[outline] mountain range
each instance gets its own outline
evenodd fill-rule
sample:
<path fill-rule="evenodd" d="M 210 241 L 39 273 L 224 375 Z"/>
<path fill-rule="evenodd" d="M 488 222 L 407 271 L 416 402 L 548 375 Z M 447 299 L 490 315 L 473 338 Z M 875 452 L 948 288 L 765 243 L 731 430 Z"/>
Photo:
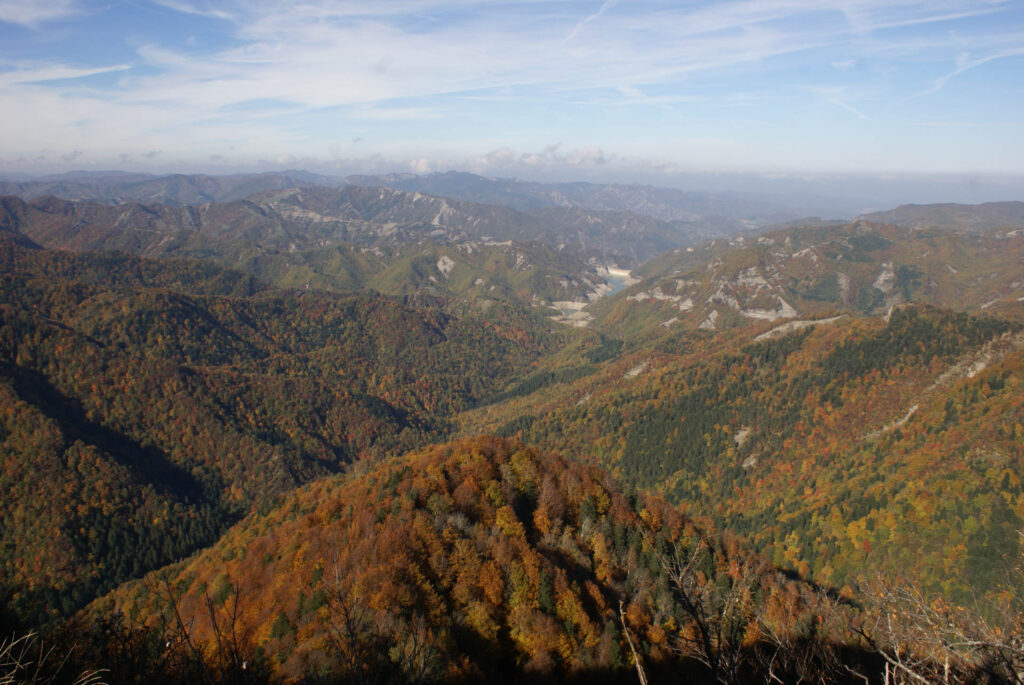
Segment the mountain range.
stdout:
<path fill-rule="evenodd" d="M 719 192 L 696 192 L 650 186 L 579 183 L 536 183 L 504 178 L 492 178 L 456 171 L 423 175 L 408 174 L 364 175 L 337 178 L 303 171 L 292 171 L 222 176 L 179 174 L 165 176 L 119 172 L 79 172 L 33 179 L 0 181 L 0 195 L 16 195 L 28 199 L 51 195 L 71 200 L 89 200 L 120 204 L 126 202 L 193 205 L 209 202 L 231 202 L 264 192 L 301 187 L 354 185 L 368 187 L 385 187 L 482 204 L 498 205 L 524 211 L 550 207 L 572 207 L 601 211 L 626 211 L 667 221 L 696 221 L 709 218 L 728 218 L 751 222 L 766 223 L 778 217 L 792 218 L 799 209 L 788 207 L 753 193 Z"/>
<path fill-rule="evenodd" d="M 521 184 L 458 174 L 352 179 L 344 187 L 299 173 L 287 176 L 208 179 L 188 184 L 230 193 L 269 184 L 242 199 L 185 203 L 102 198 L 0 198 L 0 620 L 13 629 L 40 629 L 69 652 L 55 672 L 101 666 L 126 682 L 335 679 L 411 682 L 566 680 L 612 682 L 685 673 L 697 682 L 882 681 L 895 658 L 925 679 L 1006 682 L 1024 660 L 1014 644 L 1024 625 L 1019 581 L 1024 501 L 1024 233 L 1013 221 L 1017 204 L 902 208 L 849 221 L 806 220 L 700 238 L 690 217 L 668 215 L 686 198 L 640 186 Z M 168 188 L 164 180 L 110 175 L 47 180 L 105 193 L 116 187 Z M 940 619 L 979 645 L 969 650 L 928 627 Z M 750 222 L 754 209 L 735 207 L 731 220 Z"/>
<path fill-rule="evenodd" d="M 107 172 L 76 172 L 34 179 L 0 181 L 0 194 L 17 196 L 30 200 L 50 195 L 69 200 L 85 200 L 117 204 L 131 202 L 184 206 L 215 202 L 230 202 L 243 199 L 257 193 L 288 188 L 324 185 L 334 185 L 334 181 L 328 177 L 301 171 L 260 174 L 244 174 L 232 176 L 214 176 L 195 174 L 177 174 L 164 176 L 111 171 Z"/>
<path fill-rule="evenodd" d="M 632 274 L 640 281 L 621 294 L 588 308 L 600 330 L 618 330 L 625 336 L 641 334 L 655 328 L 700 328 L 711 331 L 726 327 L 841 314 L 884 314 L 897 305 L 917 301 L 947 308 L 1004 313 L 1019 318 L 1024 287 L 1020 264 L 1024 262 L 1024 230 L 994 230 L 984 233 L 952 233 L 934 229 L 908 228 L 859 220 L 850 223 L 801 226 L 765 232 L 752 239 L 744 236 L 673 250 L 649 261 Z"/>
<path fill-rule="evenodd" d="M 930 229 L 952 231 L 984 232 L 998 229 L 1007 230 L 1024 228 L 1024 202 L 991 202 L 975 205 L 967 205 L 951 203 L 922 205 L 902 205 L 892 210 L 864 215 L 862 218 L 881 223 L 886 223 L 918 229 Z"/>

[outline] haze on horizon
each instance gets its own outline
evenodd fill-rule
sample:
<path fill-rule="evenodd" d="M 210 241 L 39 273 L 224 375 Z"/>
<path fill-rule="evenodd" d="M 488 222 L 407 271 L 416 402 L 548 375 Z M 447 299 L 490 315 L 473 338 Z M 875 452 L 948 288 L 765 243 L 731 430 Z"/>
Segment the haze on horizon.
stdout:
<path fill-rule="evenodd" d="M 1024 178 L 1024 5 L 1007 0 L 960 2 L 911 0 L 662 2 L 582 1 L 357 0 L 289 5 L 269 0 L 144 0 L 109 3 L 92 0 L 0 0 L 0 173 L 54 173 L 78 168 L 225 173 L 302 167 L 325 173 L 431 172 L 452 169 L 532 179 L 654 180 L 703 173 L 799 175 L 818 174 L 953 174 Z"/>

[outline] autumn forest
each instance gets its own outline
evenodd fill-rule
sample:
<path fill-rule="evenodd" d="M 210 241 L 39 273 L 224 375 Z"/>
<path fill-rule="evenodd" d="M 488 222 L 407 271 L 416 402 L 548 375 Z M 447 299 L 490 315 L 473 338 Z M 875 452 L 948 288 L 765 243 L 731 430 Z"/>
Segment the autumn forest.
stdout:
<path fill-rule="evenodd" d="M 588 209 L 526 210 L 395 190 L 270 188 L 233 201 L 144 203 L 127 198 L 3 197 L 0 207 L 0 683 L 457 683 L 596 682 L 619 683 L 1024 683 L 1024 232 L 1016 203 L 942 213 L 932 223 L 898 213 L 839 222 L 812 220 L 756 230 Z"/>

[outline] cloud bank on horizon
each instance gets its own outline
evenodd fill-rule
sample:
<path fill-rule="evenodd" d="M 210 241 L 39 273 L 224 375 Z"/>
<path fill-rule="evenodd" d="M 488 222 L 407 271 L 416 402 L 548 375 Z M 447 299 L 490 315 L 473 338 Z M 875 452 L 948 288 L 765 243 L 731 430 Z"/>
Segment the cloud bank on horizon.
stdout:
<path fill-rule="evenodd" d="M 481 173 L 536 176 L 572 168 L 582 176 L 645 171 L 908 172 L 1024 173 L 1024 6 L 1011 0 L 869 0 L 575 1 L 365 0 L 282 3 L 271 0 L 46 0 L 0 0 L 0 171 L 52 171 L 75 167 L 214 170 L 295 167 L 364 171 L 467 169 Z"/>

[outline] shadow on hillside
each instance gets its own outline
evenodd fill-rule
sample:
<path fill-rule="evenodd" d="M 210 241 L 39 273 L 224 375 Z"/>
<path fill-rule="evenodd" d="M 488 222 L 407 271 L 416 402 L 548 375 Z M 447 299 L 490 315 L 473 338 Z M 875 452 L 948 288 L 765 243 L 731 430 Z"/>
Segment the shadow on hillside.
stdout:
<path fill-rule="evenodd" d="M 14 389 L 21 398 L 58 423 L 68 442 L 78 440 L 100 450 L 128 469 L 138 480 L 153 486 L 158 493 L 195 502 L 203 501 L 203 488 L 196 478 L 185 469 L 171 461 L 166 454 L 157 448 L 144 446 L 127 436 L 90 419 L 79 401 L 63 394 L 41 373 L 12 364 L 0 364 L 0 373 L 11 378 Z"/>

